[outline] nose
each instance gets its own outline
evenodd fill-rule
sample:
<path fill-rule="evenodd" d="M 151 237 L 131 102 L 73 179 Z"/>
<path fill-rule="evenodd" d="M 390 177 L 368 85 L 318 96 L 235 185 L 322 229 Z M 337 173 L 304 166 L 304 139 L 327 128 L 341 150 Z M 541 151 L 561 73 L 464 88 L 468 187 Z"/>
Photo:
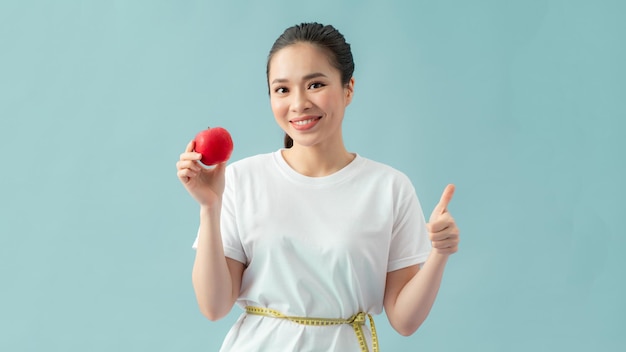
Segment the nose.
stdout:
<path fill-rule="evenodd" d="M 291 110 L 297 113 L 305 111 L 311 108 L 312 104 L 310 101 L 306 92 L 298 88 L 292 95 L 293 100 L 291 102 Z"/>

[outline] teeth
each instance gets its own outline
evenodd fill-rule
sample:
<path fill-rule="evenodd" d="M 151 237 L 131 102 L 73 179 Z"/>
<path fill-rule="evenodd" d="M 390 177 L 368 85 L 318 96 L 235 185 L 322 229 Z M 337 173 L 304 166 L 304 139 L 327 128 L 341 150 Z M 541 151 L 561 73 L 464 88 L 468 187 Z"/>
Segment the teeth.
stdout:
<path fill-rule="evenodd" d="M 294 124 L 299 125 L 305 125 L 312 122 L 316 120 L 316 118 L 310 118 L 312 119 L 303 120 L 294 122 Z"/>

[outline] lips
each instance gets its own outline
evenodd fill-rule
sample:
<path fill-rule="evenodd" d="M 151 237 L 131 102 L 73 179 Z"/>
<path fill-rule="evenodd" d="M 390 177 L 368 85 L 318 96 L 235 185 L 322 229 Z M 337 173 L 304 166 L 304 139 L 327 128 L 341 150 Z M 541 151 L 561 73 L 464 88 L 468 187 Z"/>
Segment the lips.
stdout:
<path fill-rule="evenodd" d="M 306 117 L 302 117 L 293 119 L 289 121 L 292 126 L 297 130 L 302 131 L 308 130 L 312 128 L 319 122 L 322 117 L 320 116 L 308 116 Z"/>

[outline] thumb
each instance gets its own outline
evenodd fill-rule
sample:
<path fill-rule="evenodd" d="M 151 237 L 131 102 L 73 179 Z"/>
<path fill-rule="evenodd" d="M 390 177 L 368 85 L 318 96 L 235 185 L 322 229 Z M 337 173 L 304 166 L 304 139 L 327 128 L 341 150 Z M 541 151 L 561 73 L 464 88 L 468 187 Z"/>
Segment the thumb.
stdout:
<path fill-rule="evenodd" d="M 226 162 L 222 162 L 215 165 L 215 170 L 216 168 L 219 173 L 224 173 L 226 168 Z"/>
<path fill-rule="evenodd" d="M 224 162 L 223 163 L 219 163 L 210 167 L 212 170 L 213 174 L 218 176 L 221 178 L 223 178 L 225 174 L 226 164 L 228 163 Z"/>
<path fill-rule="evenodd" d="M 447 212 L 448 205 L 450 202 L 454 194 L 455 190 L 455 186 L 452 184 L 448 184 L 444 190 L 441 197 L 439 202 L 434 209 L 431 217 L 437 216 L 443 214 Z"/>

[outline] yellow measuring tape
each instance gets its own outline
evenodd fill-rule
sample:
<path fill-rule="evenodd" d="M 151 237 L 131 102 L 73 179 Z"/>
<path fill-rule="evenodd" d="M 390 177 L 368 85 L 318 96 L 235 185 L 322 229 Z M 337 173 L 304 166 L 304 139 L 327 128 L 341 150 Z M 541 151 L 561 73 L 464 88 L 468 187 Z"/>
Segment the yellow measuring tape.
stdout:
<path fill-rule="evenodd" d="M 245 307 L 247 314 L 258 315 L 268 317 L 288 320 L 302 325 L 321 326 L 348 324 L 352 325 L 362 352 L 368 352 L 368 348 L 366 340 L 363 333 L 362 327 L 366 322 L 365 317 L 367 316 L 369 319 L 372 335 L 372 342 L 373 352 L 379 352 L 377 335 L 373 318 L 370 314 L 360 312 L 347 319 L 333 318 L 314 318 L 302 317 L 286 316 L 278 311 L 268 308 L 250 306 Z"/>

